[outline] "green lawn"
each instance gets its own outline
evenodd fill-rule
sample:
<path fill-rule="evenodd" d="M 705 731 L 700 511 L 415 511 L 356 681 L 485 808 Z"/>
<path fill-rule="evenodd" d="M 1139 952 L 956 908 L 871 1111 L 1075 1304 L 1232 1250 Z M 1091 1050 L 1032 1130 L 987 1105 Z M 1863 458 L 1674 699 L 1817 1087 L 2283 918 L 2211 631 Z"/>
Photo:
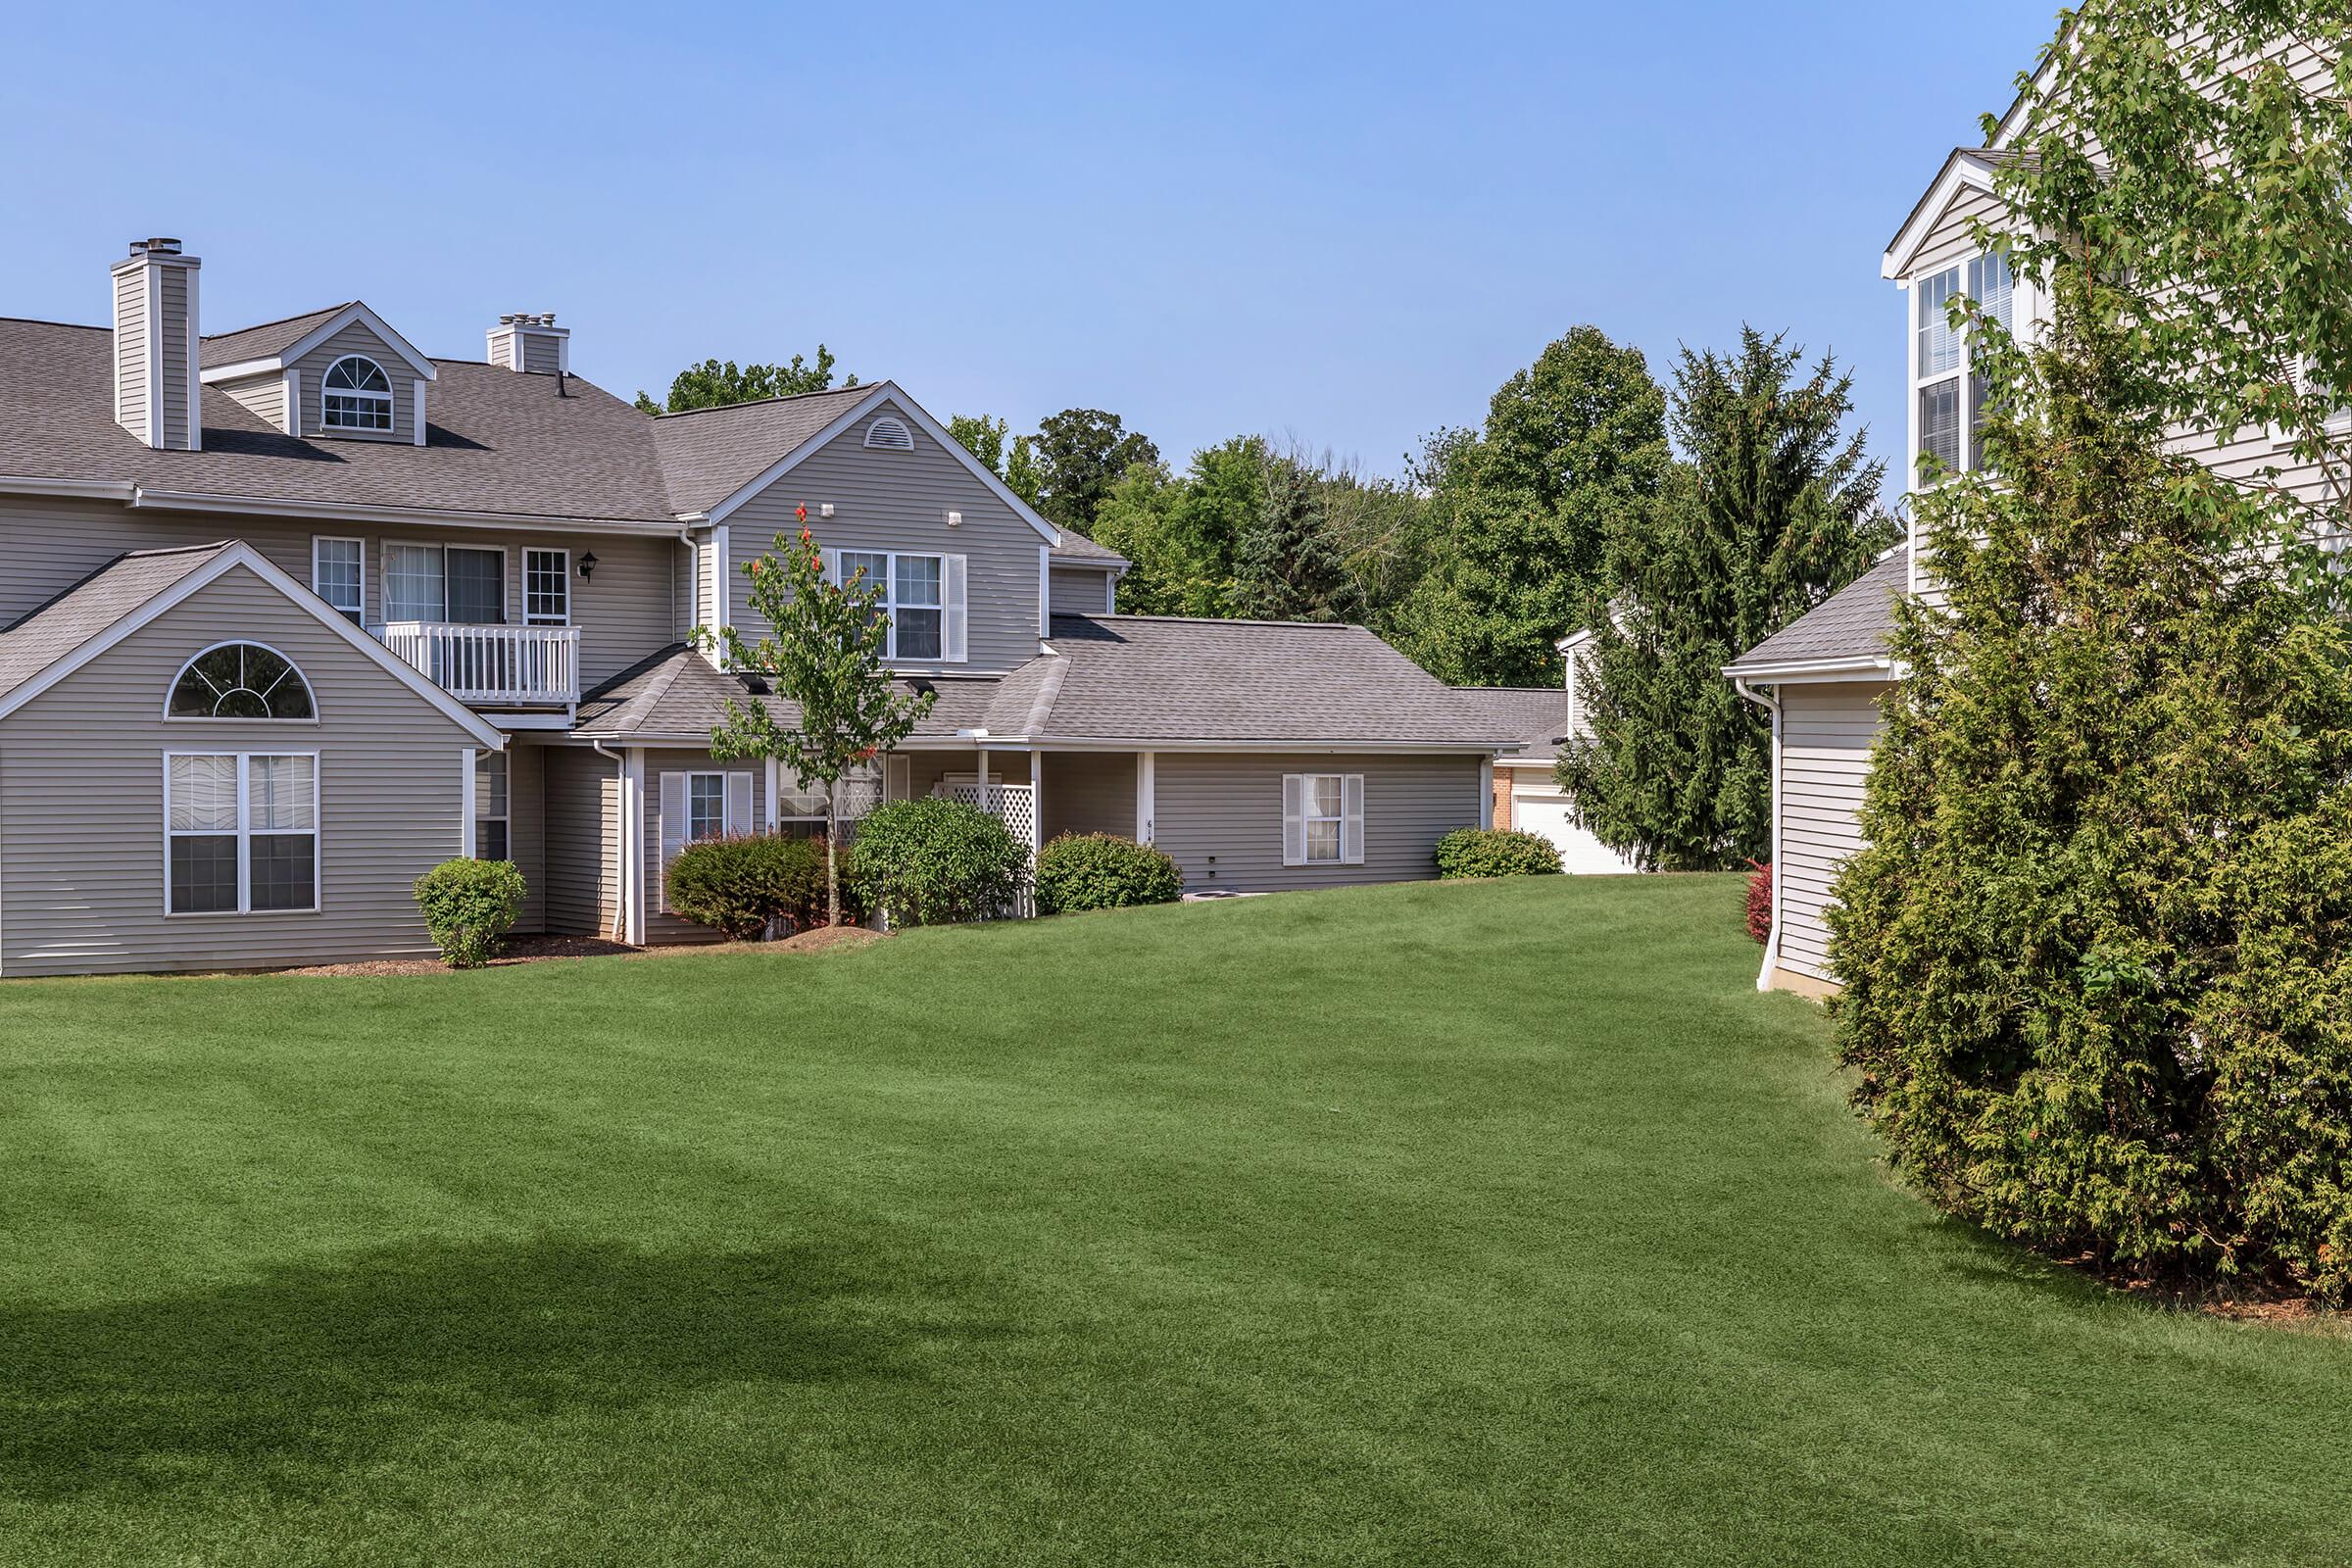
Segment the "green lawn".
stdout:
<path fill-rule="evenodd" d="M 2352 1339 L 2213 1322 L 2124 1300 L 1940 1220 L 1889 1181 L 1842 1104 L 1818 1009 L 1755 992 L 1736 879 L 1659 878 L 1367 890 L 912 935 L 853 954 L 605 960 L 423 978 L 87 981 L 0 985 L 0 1563 L 30 1564 L 1444 1563 L 2341 1563 L 2352 1555 Z"/>

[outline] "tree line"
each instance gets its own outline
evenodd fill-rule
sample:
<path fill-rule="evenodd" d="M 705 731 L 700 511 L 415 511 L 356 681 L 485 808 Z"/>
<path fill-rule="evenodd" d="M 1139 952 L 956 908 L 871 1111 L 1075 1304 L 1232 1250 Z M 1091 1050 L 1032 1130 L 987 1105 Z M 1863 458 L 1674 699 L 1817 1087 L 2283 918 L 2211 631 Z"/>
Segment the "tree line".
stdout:
<path fill-rule="evenodd" d="M 1750 328 L 1731 352 L 1682 352 L 1663 386 L 1640 350 L 1580 324 L 1496 389 L 1481 425 L 1433 431 L 1392 479 L 1294 441 L 1245 433 L 1198 450 L 1179 467 L 1113 411 L 1070 407 L 1017 435 L 1002 416 L 955 415 L 950 431 L 974 457 L 1049 519 L 1129 559 L 1118 596 L 1123 612 L 1364 623 L 1440 678 L 1460 686 L 1562 686 L 1558 640 L 1577 630 L 1594 630 L 1583 704 L 1592 734 L 1565 751 L 1560 772 L 1589 828 L 1648 867 L 1721 869 L 1769 853 L 1769 725 L 1718 673 L 1725 663 L 1859 575 L 1897 531 L 1877 501 L 1885 466 L 1867 458 L 1845 368 Z M 710 360 L 682 372 L 656 413 L 827 389 L 836 358 L 820 344 L 814 362 L 742 366 Z"/>

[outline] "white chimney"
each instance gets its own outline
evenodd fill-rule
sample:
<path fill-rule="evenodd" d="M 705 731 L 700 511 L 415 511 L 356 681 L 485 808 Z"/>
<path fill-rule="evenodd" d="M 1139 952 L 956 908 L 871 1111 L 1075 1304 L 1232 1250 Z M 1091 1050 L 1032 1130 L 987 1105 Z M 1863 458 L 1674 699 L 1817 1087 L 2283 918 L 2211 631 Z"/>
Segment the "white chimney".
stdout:
<path fill-rule="evenodd" d="M 493 365 L 520 372 L 558 374 L 568 374 L 568 328 L 557 326 L 555 312 L 537 313 L 513 313 L 502 316 L 488 334 L 489 360 Z"/>
<path fill-rule="evenodd" d="M 200 357 L 197 258 L 182 255 L 176 238 L 156 237 L 130 242 L 128 256 L 112 267 L 114 293 L 115 416 L 118 423 L 152 448 L 170 450 L 201 449 Z"/>

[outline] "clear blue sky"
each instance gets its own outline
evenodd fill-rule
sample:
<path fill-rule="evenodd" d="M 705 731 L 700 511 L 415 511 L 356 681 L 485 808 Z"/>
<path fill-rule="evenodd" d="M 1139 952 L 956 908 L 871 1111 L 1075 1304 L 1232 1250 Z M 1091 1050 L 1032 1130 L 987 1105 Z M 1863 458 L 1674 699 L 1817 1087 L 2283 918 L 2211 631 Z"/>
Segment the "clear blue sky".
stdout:
<path fill-rule="evenodd" d="M 1877 271 L 1883 247 L 1952 145 L 1970 141 L 2051 28 L 2056 0 L 1981 0 L 1963 13 L 1867 2 L 1273 7 L 583 4 L 529 11 L 387 3 L 315 8 L 24 7 L 13 16 L 0 145 L 9 173 L 0 314 L 103 321 L 106 268 L 132 235 L 175 233 L 204 259 L 204 322 L 219 331 L 357 295 L 432 354 L 475 358 L 500 311 L 553 309 L 573 328 L 574 368 L 623 395 L 701 358 L 778 359 L 825 340 L 863 378 L 896 377 L 936 413 L 997 412 L 1023 428 L 1071 404 L 1116 410 L 1173 457 L 1243 430 L 1290 434 L 1392 473 L 1422 431 L 1479 420 L 1495 384 L 1573 323 L 1589 321 L 1646 350 L 1660 377 L 1677 344 L 1725 345 L 1745 319 L 1852 359 L 1875 445 L 1891 456 L 1903 423 L 1901 304 Z M 93 114 L 97 83 L 153 114 Z"/>

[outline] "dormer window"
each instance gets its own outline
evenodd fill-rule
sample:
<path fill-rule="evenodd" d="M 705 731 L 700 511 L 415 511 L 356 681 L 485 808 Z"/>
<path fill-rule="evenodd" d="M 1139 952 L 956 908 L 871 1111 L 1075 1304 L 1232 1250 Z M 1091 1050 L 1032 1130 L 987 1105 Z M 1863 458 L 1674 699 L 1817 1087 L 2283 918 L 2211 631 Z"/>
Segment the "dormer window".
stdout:
<path fill-rule="evenodd" d="M 334 362 L 324 375 L 321 427 L 327 430 L 389 432 L 393 429 L 393 396 L 389 380 L 376 362 L 362 356 L 347 356 Z"/>
<path fill-rule="evenodd" d="M 885 416 L 874 419 L 869 426 L 864 441 L 864 446 L 897 451 L 913 451 L 914 443 L 910 430 L 905 422 L 895 417 Z"/>

